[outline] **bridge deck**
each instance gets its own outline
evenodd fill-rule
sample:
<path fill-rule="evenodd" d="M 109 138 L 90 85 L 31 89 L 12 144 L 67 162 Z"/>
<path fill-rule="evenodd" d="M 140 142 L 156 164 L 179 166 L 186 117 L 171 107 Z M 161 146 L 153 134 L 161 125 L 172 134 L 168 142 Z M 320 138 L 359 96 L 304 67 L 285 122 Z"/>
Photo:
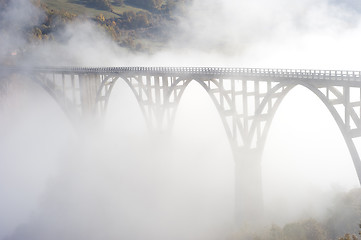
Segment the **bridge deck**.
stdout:
<path fill-rule="evenodd" d="M 313 80 L 321 82 L 331 82 L 335 85 L 343 85 L 361 87 L 361 71 L 337 70 L 322 70 L 300 69 L 283 69 L 261 68 L 231 68 L 209 67 L 34 67 L 32 68 L 0 66 L 0 71 L 20 71 L 45 72 L 71 74 L 96 74 L 115 75 L 119 74 L 132 75 L 142 74 L 174 76 L 178 76 L 205 77 L 209 80 L 209 77 L 218 78 L 223 78 L 242 79 L 247 78 L 251 80 L 276 81 L 278 82 L 282 81 L 305 80 Z"/>

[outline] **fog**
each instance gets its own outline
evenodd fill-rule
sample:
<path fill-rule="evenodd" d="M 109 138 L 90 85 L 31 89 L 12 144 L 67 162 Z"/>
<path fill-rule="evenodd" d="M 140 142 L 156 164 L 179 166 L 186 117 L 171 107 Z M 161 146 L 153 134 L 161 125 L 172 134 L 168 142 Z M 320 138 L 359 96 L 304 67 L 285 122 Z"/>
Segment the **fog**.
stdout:
<path fill-rule="evenodd" d="M 154 136 L 149 134 L 138 104 L 128 86 L 120 80 L 116 83 L 102 127 L 79 134 L 53 99 L 38 86 L 25 79 L 14 79 L 7 95 L 1 98 L 0 121 L 0 239 L 225 239 L 235 227 L 233 223 L 234 201 L 234 164 L 231 150 L 219 115 L 207 93 L 195 81 L 189 85 L 180 103 L 171 136 Z M 43 43 L 30 47 L 20 64 L 68 66 L 212 66 L 338 69 L 360 69 L 359 63 L 361 34 L 361 5 L 356 1 L 307 0 L 295 1 L 279 0 L 269 1 L 195 0 L 184 15 L 179 15 L 178 24 L 169 30 L 172 37 L 163 49 L 153 54 L 135 53 L 117 46 L 96 26 L 89 22 L 77 22 L 69 24 L 57 34 L 60 41 Z M 281 224 L 307 217 L 323 218 L 335 194 L 359 186 L 350 155 L 339 129 L 328 110 L 316 96 L 302 86 L 295 88 L 287 95 L 276 114 L 269 133 L 262 161 L 263 181 L 266 222 Z M 13 0 L 8 10 L 1 14 L 0 57 L 4 57 L 10 49 L 25 47 L 26 43 L 20 29 L 33 26 L 43 19 L 43 13 L 25 0 Z M 356 143 L 360 153 L 361 147 L 359 139 Z"/>

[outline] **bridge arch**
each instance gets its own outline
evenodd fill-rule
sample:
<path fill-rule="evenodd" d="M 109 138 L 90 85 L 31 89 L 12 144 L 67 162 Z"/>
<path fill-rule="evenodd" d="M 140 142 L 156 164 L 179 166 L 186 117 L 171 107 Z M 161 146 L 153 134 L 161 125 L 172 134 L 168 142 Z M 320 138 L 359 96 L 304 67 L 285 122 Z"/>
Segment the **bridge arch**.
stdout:
<path fill-rule="evenodd" d="M 284 98 L 295 86 L 302 86 L 308 89 L 318 97 L 328 109 L 339 128 L 350 153 L 360 184 L 361 184 L 361 160 L 352 137 L 347 130 L 347 128 L 339 113 L 326 95 L 320 90 L 318 86 L 312 84 L 311 82 L 302 80 L 298 81 L 292 80 L 294 81 L 281 82 L 270 88 L 267 92 L 265 96 L 256 108 L 255 112 L 256 116 L 256 120 L 252 124 L 249 131 L 251 136 L 254 136 L 260 121 L 264 120 L 261 116 L 262 113 L 267 106 L 267 104 L 271 102 L 272 98 L 275 98 L 274 104 L 269 105 L 269 109 L 266 117 L 268 118 L 264 125 L 262 133 L 258 140 L 259 142 L 257 146 L 262 153 L 273 118 Z M 223 98 L 227 105 L 231 106 L 231 110 L 234 115 L 235 109 L 232 109 L 232 104 L 238 104 L 231 101 L 234 101 L 230 95 L 223 92 L 220 82 L 214 79 L 208 79 L 206 80 L 198 78 L 194 78 L 187 82 L 187 85 L 183 88 L 182 93 L 190 81 L 195 81 L 203 87 L 209 95 L 217 109 L 218 112 L 222 120 L 227 136 L 232 148 L 233 149 L 237 148 L 237 144 L 234 140 L 234 133 L 230 127 L 230 125 L 227 121 L 223 104 L 219 98 Z M 237 126 L 237 128 L 242 129 L 241 134 L 245 136 L 246 132 L 240 118 L 235 118 L 233 124 Z M 213 84 L 218 89 L 220 97 L 217 98 L 215 94 L 212 94 L 212 90 L 209 84 Z M 178 82 L 175 82 L 171 89 L 173 89 L 177 86 Z"/>
<path fill-rule="evenodd" d="M 361 184 L 361 162 L 355 145 L 342 118 L 329 98 L 321 91 L 319 86 L 313 84 L 308 81 L 300 81 L 294 80 L 292 81 L 280 82 L 274 86 L 270 87 L 258 105 L 256 103 L 255 118 L 248 131 L 239 117 L 235 116 L 237 112 L 235 108 L 236 102 L 231 94 L 223 89 L 222 84 L 220 79 L 192 79 L 200 84 L 208 93 L 217 109 L 222 121 L 232 148 L 236 165 L 236 205 L 247 200 L 244 199 L 244 195 L 251 196 L 253 204 L 243 203 L 236 207 L 236 219 L 243 218 L 241 216 L 248 215 L 245 219 L 251 219 L 256 215 L 257 210 L 254 206 L 261 206 L 262 203 L 258 204 L 253 202 L 259 200 L 262 193 L 260 170 L 259 164 L 265 143 L 273 118 L 284 98 L 295 86 L 303 86 L 311 91 L 320 99 L 330 112 L 337 124 L 343 136 L 352 158 L 353 162 L 360 184 Z M 234 132 L 235 128 L 231 128 L 232 125 L 241 130 L 239 134 L 247 140 L 247 133 L 251 137 L 255 137 L 257 129 L 265 117 L 266 119 L 262 134 L 258 138 L 259 143 L 255 145 L 255 149 L 249 144 L 239 145 L 234 136 Z M 255 186 L 253 190 L 249 190 L 245 184 L 251 180 Z M 229 123 L 226 118 L 230 115 L 233 122 Z M 262 115 L 267 105 L 269 109 Z M 226 110 L 223 100 L 229 108 Z M 253 211 L 249 211 L 250 206 L 253 206 Z M 209 86 L 212 84 L 216 87 L 213 89 Z M 242 93 L 248 95 L 248 91 Z M 219 93 L 217 97 L 214 93 Z M 226 113 L 229 109 L 230 113 Z"/>
<path fill-rule="evenodd" d="M 233 138 L 232 130 L 231 130 L 229 125 L 228 124 L 225 116 L 223 113 L 224 109 L 222 105 L 214 94 L 211 94 L 211 92 L 210 83 L 214 84 L 216 87 L 220 88 L 220 86 L 219 82 L 214 79 L 209 79 L 208 82 L 208 86 L 207 84 L 204 80 L 198 79 L 193 79 L 198 83 L 199 83 L 208 94 L 216 108 L 219 114 L 221 119 L 228 138 L 228 140 L 231 146 L 232 150 L 236 147 Z M 228 105 L 231 106 L 232 104 L 232 99 L 230 99 L 230 97 L 226 95 L 224 98 Z M 235 123 L 239 129 L 240 129 L 244 128 L 238 118 Z"/>
<path fill-rule="evenodd" d="M 47 92 L 58 104 L 67 117 L 76 129 L 83 124 L 85 119 L 90 120 L 90 117 L 95 117 L 99 112 L 102 113 L 101 101 L 94 97 L 97 89 L 97 81 L 101 78 L 95 74 L 76 74 L 59 72 L 61 73 L 51 73 L 44 71 L 46 72 L 34 73 L 29 72 L 30 79 L 37 84 Z M 21 74 L 28 73 L 26 72 Z"/>
<path fill-rule="evenodd" d="M 243 89 L 243 92 L 238 92 L 234 89 L 230 90 L 225 90 L 223 86 L 223 79 L 218 79 L 214 78 L 204 79 L 195 78 L 191 80 L 199 83 L 208 94 L 217 109 L 222 121 L 230 144 L 233 151 L 237 152 L 241 149 L 250 148 L 262 149 L 273 116 L 285 95 L 291 90 L 292 85 L 280 83 L 275 86 L 269 87 L 268 91 L 259 97 L 259 102 L 254 104 L 254 116 L 249 117 L 250 114 L 247 109 L 248 106 L 242 106 L 242 99 L 237 99 L 236 96 L 247 97 L 248 94 L 247 89 Z M 262 133 L 258 133 L 258 136 L 254 136 L 261 130 L 260 122 L 265 120 L 266 124 L 262 128 Z M 232 82 L 235 81 L 239 81 L 245 87 L 247 80 L 235 80 L 227 79 Z M 239 105 L 244 108 L 242 114 L 238 108 Z M 252 118 L 252 122 L 247 123 L 247 118 Z M 256 140 L 255 144 L 251 145 L 251 140 Z M 268 108 L 264 114 L 263 111 L 267 106 Z"/>
<path fill-rule="evenodd" d="M 30 83 L 39 88 L 50 98 L 54 101 L 62 114 L 64 114 L 65 119 L 69 121 L 70 123 L 75 124 L 79 122 L 79 119 L 77 119 L 76 109 L 74 108 L 74 104 L 60 91 L 56 89 L 56 85 L 47 78 L 40 74 L 33 74 L 26 72 L 14 72 L 11 71 L 7 72 L 2 72 L 1 77 L 2 82 L 1 85 L 5 88 L 1 94 L 7 94 L 8 89 L 5 89 L 10 86 L 12 81 L 22 79 L 30 80 Z M 25 81 L 22 82 L 26 83 Z"/>
<path fill-rule="evenodd" d="M 41 76 L 35 75 L 30 75 L 33 81 L 34 82 L 40 86 L 58 105 L 70 122 L 78 124 L 79 119 L 76 118 L 77 115 L 76 112 L 77 111 L 70 99 L 68 99 L 64 94 L 60 93 L 55 90 L 55 85 L 51 83 L 48 79 L 44 78 L 39 77 Z"/>
<path fill-rule="evenodd" d="M 166 132 L 170 131 L 173 125 L 178 105 L 183 94 L 186 88 L 191 81 L 191 80 L 184 78 L 174 76 L 156 75 L 122 75 L 112 81 L 114 82 L 120 79 L 127 83 L 136 98 L 142 113 L 150 130 L 158 132 Z M 108 90 L 111 92 L 112 87 Z"/>
<path fill-rule="evenodd" d="M 352 159 L 355 170 L 359 180 L 360 185 L 361 183 L 361 161 L 360 156 L 356 147 L 353 141 L 353 139 L 348 130 L 346 124 L 342 119 L 339 112 L 338 112 L 333 104 L 331 104 L 330 99 L 329 99 L 321 92 L 319 88 L 310 83 L 302 81 L 297 84 L 304 86 L 311 91 L 322 101 L 329 111 L 336 122 L 343 136 L 345 142 L 347 146 Z"/>
<path fill-rule="evenodd" d="M 269 98 L 280 89 L 286 87 L 288 91 L 285 91 L 283 96 L 279 100 L 273 109 L 271 113 L 270 118 L 265 127 L 265 134 L 262 139 L 261 150 L 263 149 L 267 136 L 269 130 L 274 116 L 284 98 L 294 87 L 298 86 L 302 86 L 306 88 L 318 97 L 326 107 L 332 116 L 336 123 L 343 136 L 344 140 L 346 144 L 353 162 L 353 165 L 360 183 L 361 185 L 361 163 L 360 156 L 346 125 L 339 113 L 328 97 L 315 85 L 309 82 L 303 81 L 295 81 L 291 83 L 280 83 L 272 89 L 272 91 L 268 94 L 267 98 Z M 261 104 L 258 112 L 261 112 L 265 106 L 267 101 L 266 97 Z"/>
<path fill-rule="evenodd" d="M 111 92 L 117 80 L 121 79 L 126 82 L 136 97 L 149 128 L 158 131 L 170 130 L 173 124 L 179 102 L 186 88 L 191 81 L 195 81 L 203 87 L 211 98 L 221 118 L 229 141 L 234 152 L 247 148 L 254 148 L 262 152 L 273 117 L 283 99 L 295 85 L 301 85 L 313 92 L 325 105 L 335 120 L 342 134 L 351 155 L 360 183 L 361 183 L 361 162 L 359 154 L 353 140 L 354 136 L 350 134 L 349 122 L 358 116 L 353 108 L 346 109 L 346 103 L 344 107 L 347 114 L 344 121 L 328 96 L 323 93 L 318 85 L 306 80 L 282 81 L 273 86 L 269 86 L 266 93 L 262 95 L 257 92 L 258 88 L 251 91 L 247 90 L 247 80 L 242 80 L 243 90 L 237 93 L 234 89 L 226 90 L 223 85 L 223 79 L 203 76 L 168 74 L 149 74 L 151 75 L 129 73 L 125 74 L 113 73 L 106 75 L 87 74 L 77 75 L 80 86 L 80 78 L 87 78 L 100 82 L 95 86 L 96 94 L 96 100 L 81 101 L 81 110 L 74 100 L 69 99 L 65 91 L 65 85 L 57 85 L 43 74 L 30 74 L 30 77 L 52 96 L 72 122 L 78 121 L 73 117 L 80 114 L 73 114 L 78 111 L 97 111 L 103 114 L 106 110 Z M 253 116 L 246 109 L 242 114 L 238 113 L 236 107 L 237 103 L 236 94 L 242 95 L 244 102 L 250 96 L 258 97 Z M 339 104 L 346 100 L 346 93 L 340 93 L 332 87 L 326 91 L 331 91 L 337 95 Z M 92 87 L 86 86 L 87 91 L 92 91 Z M 257 84 L 261 80 L 250 80 Z M 70 75 L 72 83 L 75 75 Z M 61 78 L 64 83 L 64 73 Z"/>

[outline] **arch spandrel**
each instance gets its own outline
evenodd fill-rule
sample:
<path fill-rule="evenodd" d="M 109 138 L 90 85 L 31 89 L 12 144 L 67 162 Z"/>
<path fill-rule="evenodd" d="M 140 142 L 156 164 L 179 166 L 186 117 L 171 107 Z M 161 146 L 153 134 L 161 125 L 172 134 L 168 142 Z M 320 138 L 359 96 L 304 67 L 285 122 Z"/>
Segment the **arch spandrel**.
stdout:
<path fill-rule="evenodd" d="M 333 117 L 337 124 L 344 138 L 346 144 L 350 153 L 354 166 L 356 172 L 361 185 L 361 160 L 356 146 L 353 139 L 361 137 L 361 132 L 360 115 L 356 111 L 361 104 L 361 94 L 358 95 L 358 97 L 351 100 L 350 91 L 351 86 L 346 86 L 341 88 L 334 86 L 323 86 L 315 85 L 310 82 L 305 82 L 303 81 L 298 84 L 307 88 L 315 94 L 325 105 Z M 350 124 L 351 121 L 356 121 L 355 125 Z M 340 106 L 337 110 L 336 106 Z"/>
<path fill-rule="evenodd" d="M 282 92 L 282 97 L 277 99 L 277 101 L 272 110 L 269 114 L 265 129 L 265 133 L 261 139 L 262 141 L 261 148 L 263 148 L 265 143 L 268 131 L 272 122 L 272 119 L 283 99 L 293 87 L 300 85 L 305 87 L 314 93 L 324 104 L 328 109 L 340 130 L 351 155 L 353 162 L 360 183 L 361 185 L 361 162 L 359 154 L 353 139 L 361 137 L 361 122 L 360 118 L 361 114 L 357 112 L 361 103 L 361 93 L 351 99 L 350 93 L 350 89 L 356 87 L 344 86 L 346 87 L 332 86 L 302 80 L 300 81 L 294 81 L 290 84 L 286 82 L 278 84 L 276 87 L 272 88 L 267 99 L 271 98 L 281 89 L 285 89 Z M 265 107 L 264 103 L 260 105 L 258 118 L 261 119 L 265 118 L 259 114 Z M 270 101 L 265 99 L 265 103 Z M 361 91 L 361 88 L 357 90 Z"/>
<path fill-rule="evenodd" d="M 173 125 L 177 108 L 185 89 L 191 80 L 182 78 L 176 75 L 154 74 L 143 74 L 138 75 L 128 76 L 122 78 L 130 87 L 136 97 L 143 114 L 146 120 L 148 127 L 151 131 L 162 132 L 169 132 Z"/>
<path fill-rule="evenodd" d="M 96 102 L 96 107 L 98 108 L 98 112 L 102 114 L 103 116 L 106 112 L 110 96 L 110 95 L 115 84 L 119 77 L 118 76 L 106 75 L 100 75 L 100 84 L 97 90 L 95 102 Z"/>
<path fill-rule="evenodd" d="M 262 151 L 267 133 L 274 114 L 283 98 L 293 86 L 291 83 L 290 86 L 281 83 L 271 84 L 270 82 L 238 79 L 228 79 L 214 78 L 206 80 L 197 80 L 208 93 L 217 108 L 223 123 L 230 143 L 234 152 L 251 151 L 255 150 Z M 260 85 L 264 85 L 262 90 Z M 253 86 L 248 85 L 251 82 Z M 236 153 L 237 157 L 240 154 Z"/>
<path fill-rule="evenodd" d="M 85 118 L 93 118 L 97 116 L 101 116 L 105 111 L 110 92 L 109 89 L 113 86 L 108 82 L 109 76 L 95 73 L 77 73 L 77 74 L 69 72 L 39 72 L 39 73 L 31 75 L 34 81 L 38 83 L 42 87 L 54 98 L 72 121 L 78 124 Z"/>
<path fill-rule="evenodd" d="M 31 75 L 32 79 L 37 83 L 56 101 L 67 116 L 73 123 L 78 124 L 80 120 L 81 112 L 81 107 L 80 84 L 80 80 L 78 75 L 75 79 L 74 75 L 70 75 L 70 80 L 63 74 L 59 75 L 46 73 L 40 73 L 35 75 Z M 71 93 L 68 93 L 66 83 L 66 82 L 70 81 L 71 89 Z"/>

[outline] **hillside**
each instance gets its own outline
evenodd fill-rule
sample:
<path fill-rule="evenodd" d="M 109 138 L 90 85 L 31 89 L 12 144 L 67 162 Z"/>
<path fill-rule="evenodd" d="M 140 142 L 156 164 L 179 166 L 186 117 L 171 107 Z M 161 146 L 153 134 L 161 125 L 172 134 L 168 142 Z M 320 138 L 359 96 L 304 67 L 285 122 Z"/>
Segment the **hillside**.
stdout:
<path fill-rule="evenodd" d="M 177 8 L 185 6 L 191 0 L 95 0 L 37 0 L 37 4 L 43 8 L 47 15 L 47 21 L 32 31 L 36 40 L 46 40 L 55 38 L 52 34 L 53 30 L 57 28 L 59 23 L 53 19 L 60 18 L 66 23 L 80 17 L 94 21 L 105 29 L 113 39 L 120 45 L 136 51 L 143 51 L 152 52 L 162 47 L 169 37 L 165 26 L 171 26 L 176 23 L 174 15 Z"/>
<path fill-rule="evenodd" d="M 107 9 L 100 9 L 97 5 L 91 4 L 91 1 L 83 0 L 41 0 L 41 2 L 49 7 L 49 8 L 54 9 L 61 11 L 64 11 L 78 15 L 81 15 L 93 18 L 101 14 L 105 16 L 106 18 L 117 17 L 117 14 L 121 14 L 127 11 L 132 11 L 136 12 L 141 11 L 147 11 L 147 9 L 143 9 L 135 6 L 131 0 L 125 2 L 121 5 L 115 3 L 114 1 L 110 3 L 113 10 Z"/>

